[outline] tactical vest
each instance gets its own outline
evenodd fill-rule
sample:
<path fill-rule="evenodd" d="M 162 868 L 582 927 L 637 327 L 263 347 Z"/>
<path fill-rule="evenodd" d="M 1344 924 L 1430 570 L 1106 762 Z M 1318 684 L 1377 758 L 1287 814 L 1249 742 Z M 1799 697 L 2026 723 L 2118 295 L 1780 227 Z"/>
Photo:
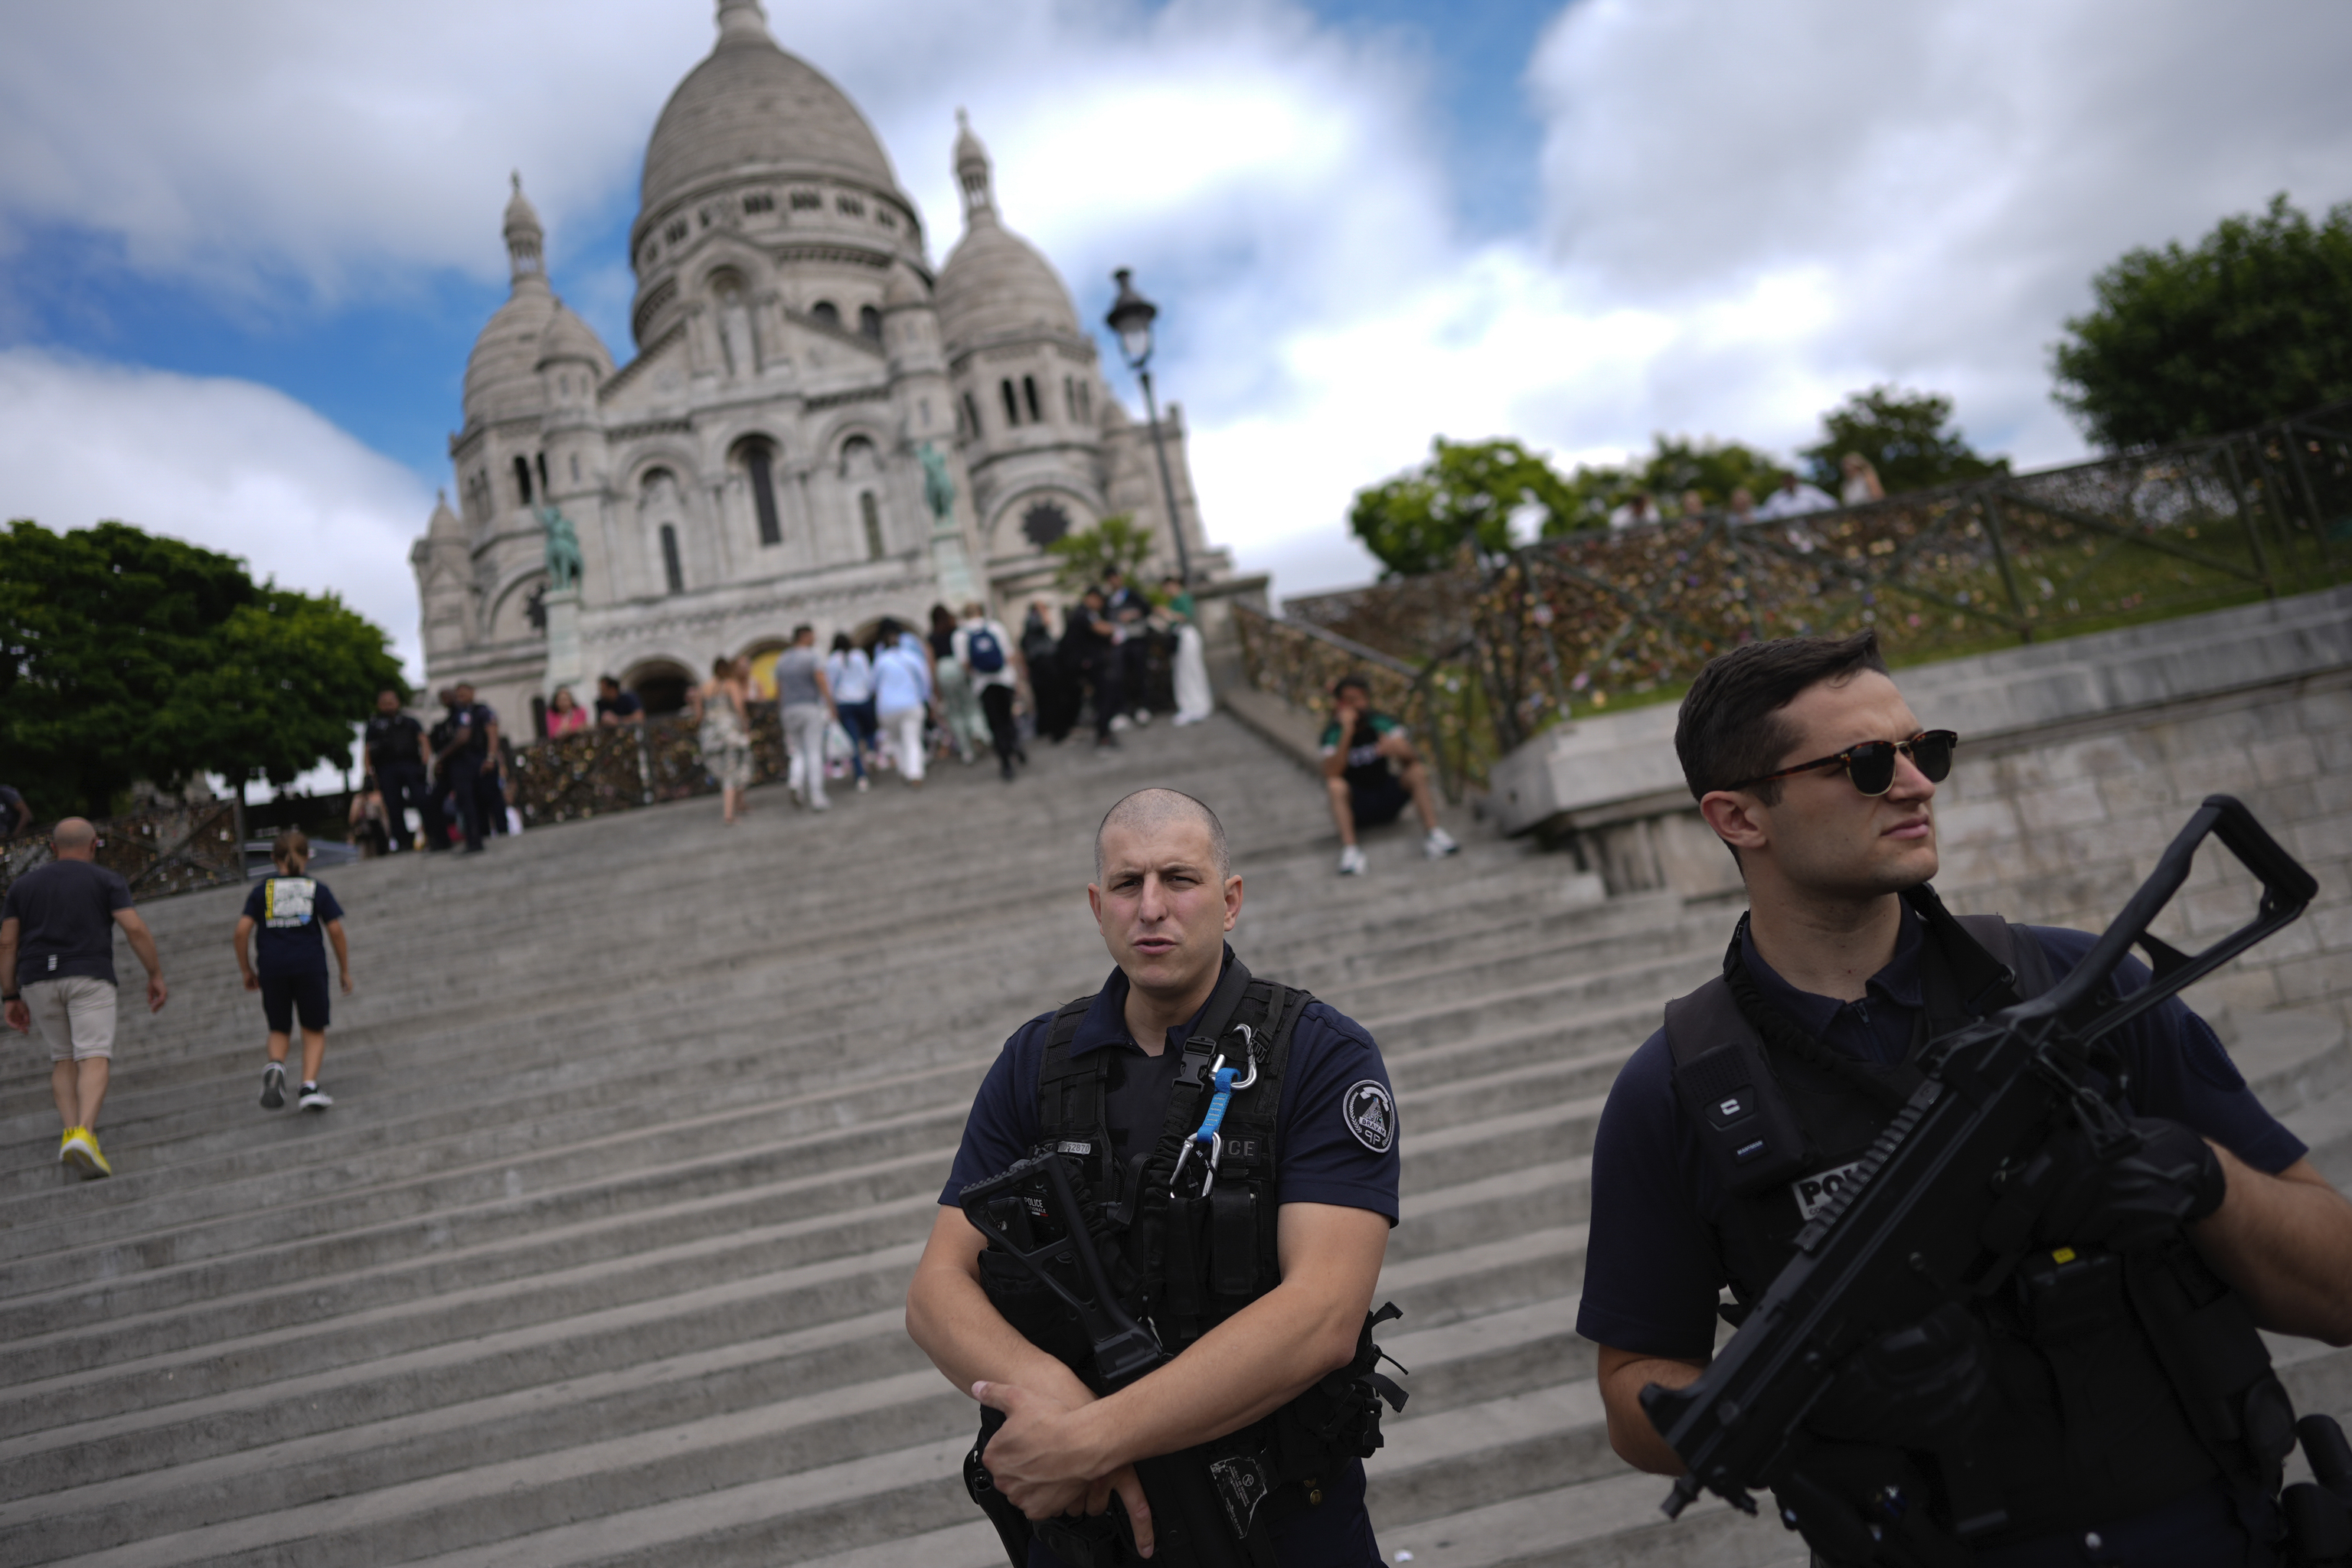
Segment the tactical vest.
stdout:
<path fill-rule="evenodd" d="M 1038 1076 L 1040 1138 L 1031 1152 L 1062 1155 L 1112 1287 L 1131 1316 L 1150 1327 L 1171 1359 L 1277 1285 L 1276 1121 L 1293 1034 L 1311 994 L 1255 978 L 1233 957 L 1180 1058 L 1167 1115 L 1156 1141 L 1122 1161 L 1116 1157 L 1104 1110 L 1110 1049 L 1072 1058 L 1069 1046 L 1096 996 L 1078 997 L 1061 1007 L 1052 1022 Z M 1293 1487 L 1314 1506 L 1344 1467 L 1379 1449 L 1381 1401 L 1402 1410 L 1406 1394 L 1378 1370 L 1372 1327 L 1401 1313 L 1390 1305 L 1367 1318 L 1354 1359 L 1257 1423 L 1204 1445 L 1137 1464 L 1153 1510 L 1156 1568 L 1275 1568 L 1259 1509 L 1273 1494 Z M 1025 1338 L 1088 1378 L 1092 1353 L 1081 1326 L 1062 1301 L 993 1248 L 980 1255 L 982 1286 L 992 1305 Z M 1056 1519 L 1028 1527 L 1071 1568 L 1141 1564 L 1108 1517 L 1087 1521 Z M 1003 1416 L 984 1409 L 979 1440 L 965 1464 L 966 1482 L 997 1526 L 1014 1563 L 1026 1564 L 1018 1512 L 992 1503 L 980 1454 Z M 1188 1147 L 1207 1110 L 1218 1060 L 1243 1070 L 1223 1119 L 1221 1156 L 1211 1180 Z"/>
<path fill-rule="evenodd" d="M 2003 1545 L 2143 1513 L 2221 1478 L 2273 1494 L 2293 1438 L 2292 1410 L 2243 1300 L 2210 1269 L 2184 1236 L 2159 1247 L 2126 1253 L 2061 1246 L 2032 1253 L 1999 1291 L 1970 1303 L 1994 1346 L 1996 1408 L 1959 1457 L 1909 1456 L 1932 1482 L 1939 1522 L 1972 1548 Z M 1892 1067 L 1767 1046 L 1767 1036 L 1796 1032 L 1786 1018 L 1752 1019 L 1734 991 L 1743 944 L 1735 934 L 1721 975 L 1666 1008 L 1666 1032 L 1678 1094 L 1728 1194 L 1717 1235 L 1736 1302 L 1718 1309 L 1736 1326 L 1790 1258 L 1797 1231 L 1829 1197 L 1923 1077 L 1914 1064 L 1925 1045 L 1960 1025 L 2047 990 L 2054 982 L 2043 950 L 1998 917 L 1953 917 L 1927 886 L 1904 895 L 1924 921 L 1921 1016 L 1906 1060 Z"/>

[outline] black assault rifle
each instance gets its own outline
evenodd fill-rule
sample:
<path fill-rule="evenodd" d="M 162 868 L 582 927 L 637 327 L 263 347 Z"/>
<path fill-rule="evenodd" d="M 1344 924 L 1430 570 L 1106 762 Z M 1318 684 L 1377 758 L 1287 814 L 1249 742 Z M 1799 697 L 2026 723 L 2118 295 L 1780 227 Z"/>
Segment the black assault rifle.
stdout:
<path fill-rule="evenodd" d="M 1688 1467 L 1663 1507 L 1671 1519 L 1706 1489 L 1753 1515 L 1752 1489 L 1769 1486 L 1805 1499 L 1819 1490 L 1803 1471 L 1810 1440 L 1800 1429 L 1849 1355 L 1888 1331 L 2001 1285 L 2029 1252 L 2036 1224 L 2064 1172 L 2046 1152 L 2069 1120 L 2079 1124 L 2095 1157 L 2113 1160 L 2138 1151 L 2139 1138 L 2097 1087 L 2092 1046 L 2296 919 L 2317 890 L 2314 878 L 2270 837 L 2238 799 L 2209 795 L 2081 963 L 2052 990 L 1933 1042 L 1920 1058 L 1926 1079 L 1835 1194 L 1795 1237 L 1796 1252 L 1700 1378 L 1678 1391 L 1652 1384 L 1640 1396 L 1652 1423 Z M 2185 954 L 2147 932 L 2150 923 L 2184 882 L 2200 843 L 2215 836 L 2263 884 L 2256 918 L 2199 953 Z M 2135 943 L 2149 953 L 2151 984 L 2119 1001 L 2102 988 Z"/>

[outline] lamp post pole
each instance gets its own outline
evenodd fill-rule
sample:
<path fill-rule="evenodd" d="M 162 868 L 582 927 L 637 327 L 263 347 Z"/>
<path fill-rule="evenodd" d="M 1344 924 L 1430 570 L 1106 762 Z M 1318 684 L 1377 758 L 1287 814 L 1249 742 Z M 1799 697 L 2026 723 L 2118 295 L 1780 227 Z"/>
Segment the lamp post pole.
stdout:
<path fill-rule="evenodd" d="M 1151 327 L 1158 308 L 1132 289 L 1130 269 L 1119 268 L 1113 275 L 1120 291 L 1106 321 L 1118 335 L 1130 370 L 1137 375 L 1145 396 L 1151 439 L 1178 564 L 1178 577 L 1188 589 L 1192 584 L 1189 552 L 1168 462 L 1153 384 L 1148 366 L 1153 345 Z"/>

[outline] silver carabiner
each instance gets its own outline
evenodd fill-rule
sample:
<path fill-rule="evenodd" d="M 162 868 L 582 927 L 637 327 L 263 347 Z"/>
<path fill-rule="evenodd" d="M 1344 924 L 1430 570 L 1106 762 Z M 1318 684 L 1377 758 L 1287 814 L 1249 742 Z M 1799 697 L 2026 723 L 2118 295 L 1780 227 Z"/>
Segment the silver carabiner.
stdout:
<path fill-rule="evenodd" d="M 1247 1024 L 1238 1024 L 1233 1026 L 1243 1035 L 1248 1072 L 1245 1078 L 1237 1079 L 1230 1088 L 1236 1091 L 1249 1088 L 1256 1081 L 1258 1074 L 1258 1060 L 1255 1044 L 1255 1032 Z"/>
<path fill-rule="evenodd" d="M 1213 1190 L 1215 1178 L 1221 1166 L 1223 1141 L 1221 1133 L 1212 1133 L 1211 1138 L 1211 1150 L 1205 1160 L 1200 1197 L 1207 1197 Z M 1196 1146 L 1197 1140 L 1188 1136 L 1183 1142 L 1176 1165 L 1171 1173 L 1170 1193 L 1171 1199 L 1178 1195 L 1181 1172 Z"/>

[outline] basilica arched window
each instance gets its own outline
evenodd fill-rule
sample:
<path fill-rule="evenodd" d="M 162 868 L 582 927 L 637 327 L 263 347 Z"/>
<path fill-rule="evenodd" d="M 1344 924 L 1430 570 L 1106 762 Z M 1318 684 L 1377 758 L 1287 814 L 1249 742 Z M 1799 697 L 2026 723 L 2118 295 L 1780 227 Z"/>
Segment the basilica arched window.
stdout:
<path fill-rule="evenodd" d="M 880 311 L 872 305 L 861 307 L 858 313 L 859 331 L 862 335 L 876 342 L 881 342 L 883 323 Z"/>
<path fill-rule="evenodd" d="M 527 458 L 518 454 L 513 459 L 513 467 L 520 504 L 529 505 L 532 498 L 532 480 L 530 466 Z"/>
<path fill-rule="evenodd" d="M 838 330 L 841 323 L 840 312 L 836 305 L 829 300 L 819 300 L 811 307 L 810 316 L 822 325 Z"/>
<path fill-rule="evenodd" d="M 1000 391 L 1008 426 L 1016 426 L 1020 424 L 1020 409 L 1013 382 L 1009 379 L 1000 381 Z"/>
<path fill-rule="evenodd" d="M 536 455 L 536 470 L 540 491 L 543 497 L 551 488 L 549 483 L 545 455 L 543 451 Z"/>
<path fill-rule="evenodd" d="M 1034 376 L 1023 375 L 1022 384 L 1026 410 L 1032 422 L 1041 422 L 1044 418 L 1038 389 Z"/>
<path fill-rule="evenodd" d="M 659 530 L 659 542 L 667 593 L 671 595 L 682 594 L 685 587 L 677 531 L 674 524 L 663 523 Z"/>
<path fill-rule="evenodd" d="M 969 426 L 969 435 L 976 440 L 982 433 L 977 402 L 969 391 L 962 394 L 961 402 L 962 410 Z"/>
<path fill-rule="evenodd" d="M 885 557 L 886 548 L 877 499 L 873 490 L 860 491 L 858 501 L 861 522 L 869 561 L 879 561 Z"/>
<path fill-rule="evenodd" d="M 740 449 L 756 512 L 759 541 L 763 547 L 782 543 L 781 524 L 774 493 L 772 467 L 775 448 L 763 438 L 755 437 L 744 442 Z"/>

